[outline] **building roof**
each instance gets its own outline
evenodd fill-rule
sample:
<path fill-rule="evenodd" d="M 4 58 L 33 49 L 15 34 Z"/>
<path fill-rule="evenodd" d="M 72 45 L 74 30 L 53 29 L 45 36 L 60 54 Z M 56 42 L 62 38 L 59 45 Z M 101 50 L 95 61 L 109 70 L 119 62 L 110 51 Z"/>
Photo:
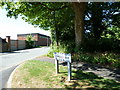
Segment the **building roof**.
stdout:
<path fill-rule="evenodd" d="M 17 34 L 17 36 L 22 36 L 26 35 L 24 36 L 29 35 L 37 35 L 35 34 L 42 36 L 50 38 L 49 36 L 37 33 L 29 33 L 27 34 Z"/>

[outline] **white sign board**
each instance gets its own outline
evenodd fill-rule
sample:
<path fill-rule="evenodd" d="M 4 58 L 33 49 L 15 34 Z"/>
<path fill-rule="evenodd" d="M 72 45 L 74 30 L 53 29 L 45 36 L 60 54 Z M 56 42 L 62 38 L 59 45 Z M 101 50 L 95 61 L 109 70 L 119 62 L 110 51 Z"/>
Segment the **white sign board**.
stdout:
<path fill-rule="evenodd" d="M 67 62 L 68 68 L 68 81 L 70 81 L 71 77 L 71 54 L 59 53 L 54 53 L 54 57 L 56 66 L 56 73 L 59 73 L 59 62 L 57 61 L 63 61 Z"/>
<path fill-rule="evenodd" d="M 70 62 L 71 64 L 71 54 L 59 53 L 54 53 L 54 58 L 61 61 Z"/>

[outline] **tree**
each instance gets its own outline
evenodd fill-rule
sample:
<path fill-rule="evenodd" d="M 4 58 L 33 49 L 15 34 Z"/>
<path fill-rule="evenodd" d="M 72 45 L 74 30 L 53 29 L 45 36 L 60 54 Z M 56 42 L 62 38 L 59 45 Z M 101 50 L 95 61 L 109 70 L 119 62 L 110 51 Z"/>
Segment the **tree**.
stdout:
<path fill-rule="evenodd" d="M 26 41 L 26 47 L 29 48 L 33 48 L 34 46 L 34 41 L 31 35 L 28 35 Z"/>
<path fill-rule="evenodd" d="M 85 11 L 86 3 L 84 2 L 75 2 L 73 3 L 75 14 L 75 35 L 76 45 L 77 47 L 83 43 L 84 37 L 84 19 L 85 13 L 84 15 Z"/>
<path fill-rule="evenodd" d="M 97 39 L 101 38 L 102 33 L 106 30 L 107 30 L 107 28 L 112 26 L 113 25 L 118 26 L 118 28 L 120 23 L 119 20 L 120 19 L 119 15 L 120 17 L 119 13 L 120 15 L 119 11 L 120 5 L 119 7 L 120 2 L 101 2 L 97 3 L 99 2 L 95 2 L 93 3 L 89 3 L 87 7 L 86 13 L 86 17 L 85 24 L 86 30 L 89 30 L 91 35 L 91 37 L 97 38 Z"/>
<path fill-rule="evenodd" d="M 54 3 L 46 2 L 34 2 L 36 3 L 30 2 L 19 2 L 15 3 L 6 3 L 7 6 L 6 9 L 8 12 L 9 13 L 6 15 L 10 17 L 15 16 L 16 19 L 20 14 L 24 20 L 29 23 L 37 27 L 43 28 L 43 29 L 47 30 L 51 30 L 52 35 L 52 39 L 56 41 L 58 46 L 58 43 L 62 42 L 69 40 L 69 38 L 73 39 L 74 35 L 75 37 L 76 47 L 77 47 L 83 43 L 84 39 L 84 34 L 86 34 L 84 30 L 89 30 L 90 35 L 95 38 L 100 38 L 103 32 L 104 31 L 109 27 L 111 27 L 111 25 L 115 25 L 115 26 L 119 27 L 119 13 L 118 13 L 120 9 L 119 8 L 119 3 L 114 2 L 98 3 L 88 3 L 88 4 L 84 2 L 58 2 Z M 85 20 L 85 26 L 84 23 L 84 18 Z M 86 7 L 87 5 L 87 9 Z M 68 38 L 67 36 L 68 34 Z"/>
<path fill-rule="evenodd" d="M 11 17 L 14 16 L 15 16 L 16 19 L 19 16 L 17 15 L 21 15 L 24 20 L 29 23 L 33 25 L 38 26 L 44 29 L 50 29 L 50 30 L 55 33 L 51 33 L 55 35 L 56 35 L 56 42 L 59 38 L 58 36 L 59 28 L 61 28 L 62 27 L 57 27 L 62 25 L 64 21 L 68 20 L 68 24 L 66 23 L 65 23 L 67 28 L 68 25 L 69 27 L 69 22 L 70 24 L 73 20 L 73 9 L 75 12 L 75 34 L 76 46 L 78 46 L 82 44 L 83 40 L 84 25 L 83 20 L 84 22 L 84 19 L 85 3 L 81 2 L 73 3 L 67 3 L 63 2 L 59 3 L 37 2 L 32 3 L 30 2 L 19 2 L 15 3 L 6 3 L 7 6 L 6 9 L 8 12 L 7 16 Z M 54 14 L 55 11 L 55 16 Z M 55 18 L 55 23 L 54 21 Z M 57 23 L 56 25 L 54 24 Z M 81 13 L 78 13 L 79 12 Z"/>

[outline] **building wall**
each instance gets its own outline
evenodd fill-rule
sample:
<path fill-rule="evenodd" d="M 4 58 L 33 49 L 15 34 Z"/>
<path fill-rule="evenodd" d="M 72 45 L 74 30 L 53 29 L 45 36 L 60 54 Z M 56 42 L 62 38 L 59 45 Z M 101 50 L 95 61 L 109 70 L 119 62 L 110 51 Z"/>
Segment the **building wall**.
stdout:
<path fill-rule="evenodd" d="M 43 36 L 39 35 L 41 34 L 35 33 L 37 34 L 31 34 L 32 37 L 35 42 L 36 46 L 45 46 L 50 45 L 51 41 L 50 38 Z M 18 36 L 18 40 L 27 40 L 27 36 L 29 35 L 24 34 L 22 35 L 18 35 L 17 38 Z"/>
<path fill-rule="evenodd" d="M 21 40 L 27 40 L 27 36 L 29 35 L 20 35 L 16 37 L 18 38 L 16 39 Z M 36 34 L 32 35 L 33 40 L 38 41 L 38 36 L 39 35 Z"/>
<path fill-rule="evenodd" d="M 45 46 L 50 45 L 51 41 L 50 42 L 50 38 L 43 38 L 39 36 L 38 45 L 40 45 Z"/>
<path fill-rule="evenodd" d="M 17 39 L 20 40 L 26 40 L 26 36 L 17 36 Z"/>
<path fill-rule="evenodd" d="M 38 43 L 38 45 L 44 46 L 47 45 L 47 39 L 43 38 L 39 38 Z"/>

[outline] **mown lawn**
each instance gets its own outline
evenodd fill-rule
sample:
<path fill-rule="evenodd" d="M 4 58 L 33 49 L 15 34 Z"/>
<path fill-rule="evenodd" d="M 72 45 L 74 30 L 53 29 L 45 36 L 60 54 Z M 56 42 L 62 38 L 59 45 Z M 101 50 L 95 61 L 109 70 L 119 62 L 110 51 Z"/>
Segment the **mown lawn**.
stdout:
<path fill-rule="evenodd" d="M 60 66 L 60 72 L 59 74 L 55 74 L 55 65 L 51 63 L 47 62 L 40 61 L 34 60 L 29 60 L 20 66 L 16 71 L 13 77 L 12 86 L 12 88 L 82 88 L 103 89 L 120 89 L 120 82 L 117 82 L 113 80 L 105 79 L 102 78 L 95 75 L 95 74 L 88 72 L 79 71 L 75 70 L 72 70 L 72 79 L 69 83 L 67 80 L 67 67 L 65 66 Z"/>

